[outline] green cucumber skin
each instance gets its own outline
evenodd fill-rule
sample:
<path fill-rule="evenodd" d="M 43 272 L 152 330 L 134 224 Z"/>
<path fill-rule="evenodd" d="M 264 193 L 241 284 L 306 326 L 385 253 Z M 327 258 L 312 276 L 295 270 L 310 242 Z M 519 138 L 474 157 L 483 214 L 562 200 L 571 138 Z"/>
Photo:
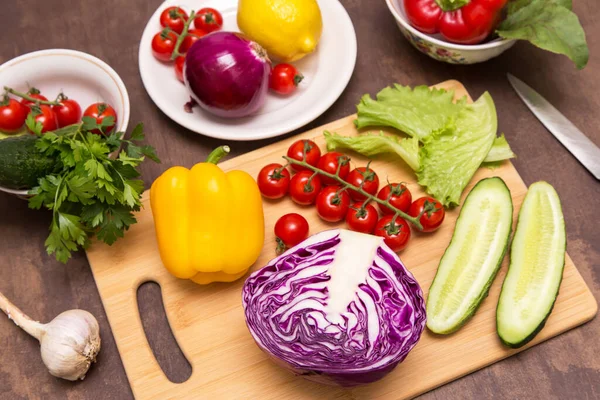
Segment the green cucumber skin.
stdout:
<path fill-rule="evenodd" d="M 37 136 L 29 135 L 7 138 L 0 141 L 0 186 L 16 190 L 32 188 L 37 185 L 38 179 L 53 172 L 56 167 L 56 160 L 52 158 L 41 155 L 35 147 Z"/>
<path fill-rule="evenodd" d="M 497 327 L 496 331 L 501 342 L 508 347 L 515 349 L 522 347 L 529 343 L 544 327 L 554 308 L 559 293 L 563 278 L 564 269 L 566 261 L 566 257 L 565 256 L 560 272 L 560 279 L 556 293 L 549 311 L 537 327 L 526 337 L 522 340 L 517 342 L 511 342 L 505 339 Z M 496 322 L 498 328 L 498 319 L 500 302 L 500 301 L 497 302 L 496 313 L 497 317 Z M 511 245 L 511 260 L 508 271 L 510 271 L 512 264 L 512 243 Z M 522 207 L 519 213 L 517 223 L 517 229 L 521 216 Z M 501 295 L 504 288 L 506 281 L 506 276 L 501 289 Z M 559 204 L 562 211 L 562 203 L 559 196 L 558 198 Z M 564 247 L 566 253 L 566 233 Z M 549 184 L 544 181 L 539 181 Z"/>
<path fill-rule="evenodd" d="M 443 331 L 434 331 L 428 325 L 428 328 L 431 332 L 442 335 L 452 334 L 464 326 L 474 315 L 484 299 L 489 295 L 489 291 L 493 282 L 499 271 L 507 251 L 513 225 L 512 216 L 505 245 L 498 263 L 495 268 L 489 280 L 482 289 L 480 296 L 475 299 L 475 301 L 467 314 L 451 329 Z M 490 179 L 496 179 L 500 181 L 509 193 L 509 197 L 511 200 L 511 215 L 514 211 L 514 207 L 512 203 L 512 198 L 510 195 L 510 190 L 502 178 L 499 177 L 483 178 L 470 190 L 473 191 L 477 186 Z M 465 209 L 468 201 L 468 195 L 467 197 L 456 222 L 461 218 L 463 210 Z M 452 238 L 441 259 L 442 259 L 455 239 L 454 233 Z M 433 286 L 438 276 L 437 271 L 430 288 Z M 427 301 L 429 303 L 429 295 Z"/>

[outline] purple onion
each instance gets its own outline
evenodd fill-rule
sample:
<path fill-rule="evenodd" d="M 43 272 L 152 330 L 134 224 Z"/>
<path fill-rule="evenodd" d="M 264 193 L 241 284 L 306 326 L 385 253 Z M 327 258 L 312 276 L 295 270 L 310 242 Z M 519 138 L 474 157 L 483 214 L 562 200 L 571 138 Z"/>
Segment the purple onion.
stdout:
<path fill-rule="evenodd" d="M 234 118 L 247 116 L 257 111 L 265 103 L 268 89 L 271 70 L 271 63 L 266 52 L 261 46 L 239 33 L 221 31 L 212 33 L 198 40 L 188 51 L 184 69 L 184 81 L 193 99 L 204 109 L 211 113 L 221 117 Z"/>

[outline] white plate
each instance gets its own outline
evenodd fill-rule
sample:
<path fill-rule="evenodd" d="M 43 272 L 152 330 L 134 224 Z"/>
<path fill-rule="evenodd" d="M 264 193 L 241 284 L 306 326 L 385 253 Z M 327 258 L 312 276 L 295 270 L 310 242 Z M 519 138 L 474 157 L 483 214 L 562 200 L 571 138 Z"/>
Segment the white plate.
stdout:
<path fill-rule="evenodd" d="M 68 96 L 78 101 L 83 111 L 90 105 L 97 102 L 105 102 L 114 107 L 117 115 L 117 131 L 126 131 L 130 116 L 130 104 L 128 95 L 125 85 L 117 73 L 108 65 L 100 59 L 82 52 L 64 49 L 51 49 L 29 53 L 10 60 L 0 66 L 0 88 L 7 85 L 18 91 L 28 92 L 28 85 L 36 87 L 50 99 L 54 99 L 62 90 Z M 0 191 L 23 196 L 27 194 L 27 190 L 16 190 L 0 187 Z"/>
<path fill-rule="evenodd" d="M 253 140 L 273 137 L 287 133 L 312 121 L 328 109 L 342 93 L 349 81 L 355 66 L 357 50 L 356 35 L 351 21 L 345 9 L 338 0 L 317 0 L 321 9 L 323 21 L 323 32 L 317 50 L 313 53 L 294 63 L 305 77 L 297 91 L 289 97 L 280 97 L 270 92 L 266 103 L 258 113 L 253 116 L 235 119 L 225 119 L 214 116 L 195 106 L 193 114 L 186 113 L 182 107 L 190 98 L 185 86 L 176 79 L 173 65 L 159 62 L 153 56 L 151 50 L 151 42 L 154 35 L 161 30 L 159 15 L 167 7 L 177 5 L 189 12 L 192 8 L 196 10 L 205 7 L 214 7 L 223 13 L 224 22 L 223 31 L 239 31 L 236 21 L 237 7 L 238 0 L 168 0 L 159 7 L 146 26 L 140 43 L 139 60 L 140 73 L 147 92 L 158 107 L 168 116 L 179 124 L 195 132 L 216 138 L 231 140 Z"/>

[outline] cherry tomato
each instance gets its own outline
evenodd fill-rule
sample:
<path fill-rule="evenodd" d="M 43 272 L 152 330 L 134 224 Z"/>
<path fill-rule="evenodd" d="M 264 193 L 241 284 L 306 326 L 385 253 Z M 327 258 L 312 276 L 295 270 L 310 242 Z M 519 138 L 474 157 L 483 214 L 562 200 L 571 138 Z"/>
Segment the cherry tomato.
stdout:
<path fill-rule="evenodd" d="M 405 248 L 411 236 L 411 231 L 407 222 L 400 217 L 396 217 L 394 221 L 394 215 L 385 215 L 377 223 L 375 227 L 375 235 L 383 237 L 385 244 L 389 246 L 394 252 L 399 252 Z"/>
<path fill-rule="evenodd" d="M 401 211 L 407 213 L 410 207 L 412 200 L 412 196 L 409 190 L 404 184 L 393 183 L 387 185 L 380 190 L 377 196 L 380 200 L 387 200 L 393 206 Z M 388 215 L 395 214 L 395 211 L 386 206 L 379 204 L 379 208 L 384 215 Z"/>
<path fill-rule="evenodd" d="M 58 96 L 62 98 L 59 99 L 60 105 L 52 106 L 52 111 L 56 114 L 58 126 L 60 128 L 74 124 L 78 123 L 81 119 L 82 114 L 82 110 L 79 104 L 75 100 L 66 98 L 65 96 Z"/>
<path fill-rule="evenodd" d="M 178 7 L 168 7 L 161 13 L 160 18 L 160 22 L 161 26 L 169 28 L 178 34 L 179 34 L 183 31 L 185 23 L 189 18 L 187 13 L 182 9 Z"/>
<path fill-rule="evenodd" d="M 362 205 L 365 203 L 359 202 L 355 202 L 350 208 L 346 216 L 346 222 L 349 229 L 362 233 L 371 234 L 374 230 L 378 220 L 378 214 L 376 208 L 370 204 Z"/>
<path fill-rule="evenodd" d="M 154 56 L 159 60 L 165 62 L 171 61 L 171 57 L 175 47 L 177 41 L 177 37 L 175 33 L 171 31 L 162 30 L 164 31 L 158 33 L 153 37 L 152 44 L 152 51 Z"/>
<path fill-rule="evenodd" d="M 220 30 L 223 24 L 223 20 L 222 16 L 220 12 L 213 8 L 202 8 L 197 12 L 197 16 L 194 21 L 195 27 L 204 31 L 208 33 L 215 31 Z"/>
<path fill-rule="evenodd" d="M 302 161 L 304 156 L 304 151 L 306 151 L 306 162 L 310 165 L 317 166 L 318 163 L 321 156 L 321 152 L 319 148 L 316 143 L 311 140 L 298 140 L 291 145 L 287 152 L 287 156 L 298 161 Z M 294 171 L 299 171 L 308 170 L 308 168 L 293 164 L 291 166 Z"/>
<path fill-rule="evenodd" d="M 291 178 L 289 189 L 290 195 L 293 201 L 300 205 L 309 205 L 314 203 L 319 192 L 320 192 L 322 185 L 318 175 L 313 176 L 313 172 L 309 171 L 300 171 Z"/>
<path fill-rule="evenodd" d="M 39 90 L 35 88 L 31 88 L 27 93 L 31 98 L 38 100 L 44 101 L 48 101 L 48 100 L 45 96 L 41 95 Z M 36 103 L 27 99 L 22 99 L 20 103 L 24 106 L 30 107 L 30 106 L 35 104 Z"/>
<path fill-rule="evenodd" d="M 284 64 L 279 64 L 274 67 L 271 74 L 269 83 L 270 89 L 279 94 L 286 95 L 295 91 L 300 83 L 304 78 L 302 74 L 298 72 L 294 65 L 282 63 Z"/>
<path fill-rule="evenodd" d="M 178 56 L 175 60 L 175 71 L 177 79 L 181 81 L 183 84 L 184 80 L 183 71 L 185 63 L 185 56 Z"/>
<path fill-rule="evenodd" d="M 179 51 L 182 53 L 186 53 L 191 47 L 191 46 L 201 38 L 207 34 L 206 32 L 200 29 L 191 29 L 186 36 L 182 42 Z"/>
<path fill-rule="evenodd" d="M 375 172 L 367 166 L 368 167 L 359 167 L 351 171 L 348 175 L 346 181 L 353 186 L 360 187 L 362 184 L 362 189 L 371 195 L 375 195 L 379 187 L 379 178 Z M 350 197 L 355 201 L 362 201 L 366 200 L 366 196 L 354 190 L 350 190 Z"/>
<path fill-rule="evenodd" d="M 445 211 L 441 203 L 430 197 L 421 197 L 413 202 L 410 207 L 408 213 L 411 217 L 416 217 L 424 210 L 423 214 L 419 220 L 423 228 L 422 232 L 432 232 L 438 229 L 442 223 L 445 217 Z"/>
<path fill-rule="evenodd" d="M 278 199 L 283 197 L 287 194 L 290 182 L 290 172 L 280 164 L 272 163 L 262 168 L 257 177 L 257 183 L 260 191 L 265 198 L 274 199 Z"/>
<path fill-rule="evenodd" d="M 309 233 L 309 226 L 307 220 L 302 216 L 296 213 L 292 213 L 281 216 L 277 221 L 274 228 L 277 244 L 277 254 L 281 254 L 286 249 L 295 246 L 306 239 Z"/>
<path fill-rule="evenodd" d="M 14 133 L 20 130 L 24 125 L 29 109 L 16 100 L 5 96 L 0 102 L 0 131 L 4 133 Z"/>
<path fill-rule="evenodd" d="M 348 211 L 350 203 L 350 198 L 348 194 L 345 190 L 340 192 L 341 186 L 328 186 L 319 192 L 316 201 L 316 209 L 321 219 L 328 222 L 338 222 L 344 219 Z"/>
<path fill-rule="evenodd" d="M 117 121 L 117 116 L 114 108 L 109 105 L 101 102 L 90 105 L 84 112 L 84 116 L 94 118 L 99 126 L 104 119 L 109 117 L 113 117 L 114 119 L 112 124 L 103 128 L 102 132 L 98 129 L 91 130 L 94 134 L 103 134 L 107 135 L 110 134 L 116 125 Z"/>
<path fill-rule="evenodd" d="M 343 180 L 345 180 L 349 172 L 350 168 L 349 162 L 351 158 L 338 152 L 328 152 L 323 155 L 320 159 L 317 165 L 319 169 L 323 170 L 331 174 L 336 174 L 339 168 L 339 177 Z M 321 180 L 324 185 L 329 185 L 340 184 L 335 180 L 325 176 L 321 176 Z M 341 167 L 338 166 L 341 162 Z"/>
<path fill-rule="evenodd" d="M 50 106 L 44 105 L 37 106 L 31 105 L 31 113 L 33 116 L 35 121 L 42 124 L 42 128 L 41 133 L 56 130 L 58 127 L 57 117 Z"/>

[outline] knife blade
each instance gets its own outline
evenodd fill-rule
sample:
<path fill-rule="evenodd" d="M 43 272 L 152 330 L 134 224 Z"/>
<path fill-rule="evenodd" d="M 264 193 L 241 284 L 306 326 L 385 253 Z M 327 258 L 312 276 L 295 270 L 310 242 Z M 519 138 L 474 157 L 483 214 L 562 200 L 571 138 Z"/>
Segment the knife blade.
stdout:
<path fill-rule="evenodd" d="M 589 170 L 596 179 L 600 180 L 600 148 L 594 143 L 551 104 L 533 89 L 517 78 L 510 74 L 507 74 L 508 80 L 513 88 L 525 104 L 545 127 L 560 141 L 565 148 L 570 151 L 577 160 Z"/>

